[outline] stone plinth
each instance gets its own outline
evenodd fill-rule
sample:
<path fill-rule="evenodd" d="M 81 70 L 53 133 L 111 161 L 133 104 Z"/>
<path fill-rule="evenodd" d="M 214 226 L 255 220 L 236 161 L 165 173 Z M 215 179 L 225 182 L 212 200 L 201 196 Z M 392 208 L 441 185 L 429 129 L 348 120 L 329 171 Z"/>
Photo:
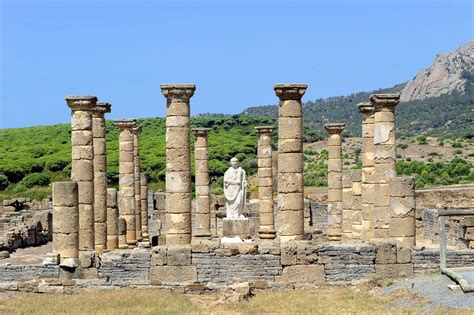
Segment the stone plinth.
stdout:
<path fill-rule="evenodd" d="M 142 235 L 144 239 L 149 239 L 148 222 L 148 183 L 147 176 L 146 174 L 142 172 L 140 176 L 141 189 L 140 192 L 141 196 L 140 200 L 141 204 L 141 219 L 142 231 Z"/>
<path fill-rule="evenodd" d="M 374 218 L 374 238 L 389 238 L 390 212 L 390 204 L 389 181 L 391 178 L 396 177 L 396 146 L 395 107 L 399 102 L 400 94 L 375 94 L 370 96 L 370 101 L 375 108 L 374 121 L 374 181 L 375 185 Z"/>
<path fill-rule="evenodd" d="M 77 259 L 79 256 L 79 221 L 78 198 L 78 186 L 76 182 L 54 182 L 53 187 L 53 253 L 60 255 L 60 262 L 62 263 L 67 259 Z"/>
<path fill-rule="evenodd" d="M 117 204 L 117 190 L 114 188 L 108 188 L 107 191 L 107 249 L 114 249 L 118 248 L 118 220 L 119 214 Z"/>
<path fill-rule="evenodd" d="M 246 239 L 250 237 L 249 230 L 250 232 L 250 227 L 248 218 L 238 218 L 234 219 L 224 218 L 223 221 L 223 236 L 226 237 L 234 237 L 238 236 L 242 239 Z"/>
<path fill-rule="evenodd" d="M 362 115 L 362 148 L 361 152 L 362 168 L 361 196 L 362 208 L 361 212 L 362 220 L 362 233 L 361 238 L 364 240 L 371 240 L 374 236 L 374 205 L 375 199 L 374 180 L 374 124 L 375 106 L 368 102 L 362 102 L 357 105 L 359 111 Z"/>
<path fill-rule="evenodd" d="M 65 99 L 72 111 L 71 128 L 72 156 L 71 179 L 77 183 L 78 189 L 79 227 L 79 248 L 80 256 L 84 255 L 88 252 L 95 251 L 94 212 L 94 153 L 92 125 L 92 112 L 97 103 L 97 97 L 93 96 L 67 96 Z"/>
<path fill-rule="evenodd" d="M 195 85 L 189 84 L 169 84 L 160 86 L 163 94 L 167 98 L 166 121 L 166 200 L 165 237 L 167 245 L 182 245 L 191 243 L 191 174 L 190 151 L 190 99 L 193 95 L 195 91 Z"/>
<path fill-rule="evenodd" d="M 416 241 L 416 227 L 415 212 L 416 208 L 415 195 L 415 181 L 413 177 L 395 177 L 390 179 L 389 183 L 390 191 L 390 225 L 389 229 L 390 237 L 396 240 L 397 244 L 409 247 L 414 246 Z"/>
<path fill-rule="evenodd" d="M 307 84 L 279 84 L 274 86 L 275 93 L 280 100 L 279 104 L 278 165 L 278 200 L 277 205 L 280 216 L 280 223 L 278 232 L 278 236 L 281 241 L 299 240 L 303 239 L 304 231 L 304 199 L 303 166 L 304 168 L 302 139 L 303 133 L 303 124 L 301 99 L 307 88 Z"/>
<path fill-rule="evenodd" d="M 345 127 L 345 123 L 331 123 L 324 126 L 329 135 L 328 140 L 328 219 L 328 239 L 331 241 L 340 241 L 342 238 L 342 140 L 341 135 Z"/>
<path fill-rule="evenodd" d="M 95 240 L 95 251 L 100 254 L 107 248 L 107 167 L 106 144 L 106 123 L 104 115 L 111 112 L 111 105 L 107 103 L 98 102 L 96 107 L 93 110 L 93 125 L 92 129 L 93 133 L 94 159 L 94 218 Z"/>
<path fill-rule="evenodd" d="M 126 243 L 130 246 L 135 246 L 137 242 L 136 234 L 136 215 L 135 210 L 136 206 L 135 191 L 135 178 L 134 141 L 132 129 L 136 127 L 136 121 L 133 119 L 115 120 L 116 126 L 120 128 L 119 143 L 119 194 L 118 198 L 119 216 L 126 220 Z M 120 238 L 119 240 L 119 247 L 120 245 Z"/>
<path fill-rule="evenodd" d="M 255 127 L 258 137 L 257 159 L 258 161 L 258 181 L 259 213 L 259 225 L 258 234 L 261 239 L 274 239 L 276 235 L 274 220 L 273 193 L 272 155 L 272 138 L 273 126 L 261 126 Z"/>
<path fill-rule="evenodd" d="M 200 237 L 211 237 L 210 224 L 210 203 L 209 178 L 208 155 L 208 134 L 210 130 L 209 128 L 194 128 L 192 131 L 195 137 L 195 179 L 196 201 L 196 227 L 195 236 Z"/>
<path fill-rule="evenodd" d="M 143 239 L 142 232 L 142 222 L 141 199 L 141 180 L 140 161 L 139 138 L 142 129 L 141 126 L 137 126 L 132 129 L 133 135 L 133 145 L 134 167 L 135 193 L 135 207 L 136 237 L 137 241 L 141 241 Z"/>

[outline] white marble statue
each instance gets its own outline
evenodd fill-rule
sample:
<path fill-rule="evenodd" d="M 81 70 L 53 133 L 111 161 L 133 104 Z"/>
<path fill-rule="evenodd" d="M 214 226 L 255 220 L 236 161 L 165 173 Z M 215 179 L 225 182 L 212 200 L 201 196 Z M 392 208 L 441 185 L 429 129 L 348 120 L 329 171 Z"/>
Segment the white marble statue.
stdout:
<path fill-rule="evenodd" d="M 226 218 L 244 218 L 243 213 L 246 201 L 247 185 L 246 174 L 245 170 L 241 168 L 238 164 L 238 158 L 232 158 L 230 162 L 231 166 L 224 174 L 224 194 L 227 200 L 226 207 Z"/>

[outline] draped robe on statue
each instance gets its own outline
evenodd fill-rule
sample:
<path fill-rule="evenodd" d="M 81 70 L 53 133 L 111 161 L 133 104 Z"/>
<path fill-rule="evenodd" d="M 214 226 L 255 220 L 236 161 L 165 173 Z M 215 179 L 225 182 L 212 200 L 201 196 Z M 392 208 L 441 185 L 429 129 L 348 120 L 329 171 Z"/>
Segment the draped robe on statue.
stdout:
<path fill-rule="evenodd" d="M 246 172 L 240 167 L 237 168 L 231 167 L 224 173 L 224 194 L 227 200 L 227 209 L 226 218 L 236 218 L 243 217 L 242 213 L 244 209 L 246 200 L 246 193 L 247 189 Z"/>

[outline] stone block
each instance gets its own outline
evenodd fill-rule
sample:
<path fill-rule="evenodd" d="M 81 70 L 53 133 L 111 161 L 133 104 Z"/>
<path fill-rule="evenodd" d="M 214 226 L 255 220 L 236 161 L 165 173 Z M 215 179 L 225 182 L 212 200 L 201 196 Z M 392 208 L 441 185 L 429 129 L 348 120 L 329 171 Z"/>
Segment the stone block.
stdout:
<path fill-rule="evenodd" d="M 280 138 L 278 142 L 278 146 L 279 150 L 280 153 L 285 152 L 285 153 L 298 152 L 303 152 L 302 139 L 298 138 L 299 139 L 282 139 Z"/>
<path fill-rule="evenodd" d="M 391 218 L 390 221 L 390 237 L 411 237 L 415 236 L 415 218 L 413 217 L 409 217 L 405 218 Z"/>
<path fill-rule="evenodd" d="M 411 250 L 409 247 L 403 246 L 397 246 L 397 263 L 399 264 L 403 264 L 410 263 L 411 261 Z"/>
<path fill-rule="evenodd" d="M 168 246 L 167 251 L 167 265 L 170 266 L 186 266 L 191 265 L 191 246 Z"/>
<path fill-rule="evenodd" d="M 78 187 L 76 182 L 57 182 L 53 183 L 53 206 L 76 206 L 78 203 Z"/>
<path fill-rule="evenodd" d="M 151 266 L 150 271 L 150 281 L 152 285 L 159 285 L 163 283 L 181 283 L 193 282 L 197 281 L 197 271 L 195 266 Z"/>
<path fill-rule="evenodd" d="M 243 218 L 233 219 L 224 218 L 223 221 L 223 236 L 228 237 L 233 237 L 238 236 L 242 239 L 248 238 L 249 237 L 250 229 L 249 221 L 247 218 Z"/>
<path fill-rule="evenodd" d="M 303 154 L 301 153 L 279 153 L 278 156 L 278 171 L 282 173 L 289 173 L 302 172 L 303 170 Z M 269 159 L 270 163 L 270 168 L 271 166 L 271 159 Z"/>
<path fill-rule="evenodd" d="M 412 276 L 414 271 L 413 266 L 413 264 L 409 263 L 405 264 L 377 264 L 375 265 L 376 275 L 377 276 L 381 278 L 388 279 L 400 278 L 405 277 Z"/>
<path fill-rule="evenodd" d="M 414 197 L 415 195 L 415 182 L 414 177 L 394 177 L 390 179 L 390 195 L 393 197 Z"/>
<path fill-rule="evenodd" d="M 278 126 L 279 138 L 282 139 L 302 139 L 302 118 L 300 117 L 280 117 L 278 122 L 279 128 Z"/>
<path fill-rule="evenodd" d="M 406 217 L 410 217 L 414 218 L 415 216 L 415 198 L 413 197 L 404 198 L 402 197 L 393 197 L 393 195 L 390 199 L 390 203 L 391 217 L 396 217 L 401 218 Z"/>
<path fill-rule="evenodd" d="M 276 282 L 283 283 L 302 283 L 321 284 L 325 284 L 325 273 L 323 265 L 295 265 L 283 267 L 282 276 L 275 276 Z"/>
<path fill-rule="evenodd" d="M 376 261 L 375 259 L 376 264 L 396 264 L 397 262 L 397 246 L 395 241 L 387 240 L 374 240 L 374 243 L 376 247 Z"/>

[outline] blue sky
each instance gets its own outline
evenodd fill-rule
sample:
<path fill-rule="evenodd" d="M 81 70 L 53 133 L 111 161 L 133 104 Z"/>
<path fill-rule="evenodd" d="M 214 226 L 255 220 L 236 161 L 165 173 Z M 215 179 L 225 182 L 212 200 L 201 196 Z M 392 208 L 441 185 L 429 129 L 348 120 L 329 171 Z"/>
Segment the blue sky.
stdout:
<path fill-rule="evenodd" d="M 430 65 L 437 52 L 448 52 L 473 38 L 473 9 L 471 0 L 458 0 L 312 1 L 267 1 L 263 0 L 243 1 L 157 1 L 134 0 L 124 1 L 101 0 L 93 1 L 0 0 L 0 51 L 1 57 L 0 80 L 0 128 L 19 127 L 69 122 L 70 113 L 64 100 L 64 95 L 97 95 L 100 100 L 112 103 L 112 112 L 107 118 L 150 117 L 164 116 L 166 103 L 158 85 L 164 83 L 195 83 L 198 89 L 191 101 L 192 114 L 211 112 L 237 113 L 249 106 L 272 104 L 278 102 L 271 86 L 276 83 L 304 82 L 310 84 L 304 101 L 391 86 L 410 79 L 422 68 Z"/>

